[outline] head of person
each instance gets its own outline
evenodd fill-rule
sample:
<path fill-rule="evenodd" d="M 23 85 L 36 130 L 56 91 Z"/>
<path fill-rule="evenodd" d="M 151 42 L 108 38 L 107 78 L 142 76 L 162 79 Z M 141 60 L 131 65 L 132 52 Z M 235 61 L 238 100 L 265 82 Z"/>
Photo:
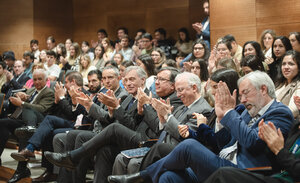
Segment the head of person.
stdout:
<path fill-rule="evenodd" d="M 122 62 L 119 66 L 120 77 L 123 78 L 124 76 L 124 72 L 126 68 L 130 66 L 134 66 L 134 63 L 131 61 L 126 61 L 126 60 Z"/>
<path fill-rule="evenodd" d="M 97 32 L 97 36 L 99 41 L 103 41 L 101 40 L 105 38 L 108 37 L 108 35 L 105 29 L 99 29 Z"/>
<path fill-rule="evenodd" d="M 95 48 L 94 52 L 95 56 L 95 59 L 101 59 L 102 58 L 104 53 L 105 53 L 104 50 L 103 46 L 100 44 L 98 44 Z"/>
<path fill-rule="evenodd" d="M 145 33 L 146 33 L 146 30 L 142 28 L 140 30 L 139 28 L 136 32 L 135 40 L 140 37 Z"/>
<path fill-rule="evenodd" d="M 15 60 L 15 55 L 13 51 L 7 51 L 3 53 L 3 60 L 9 68 L 13 67 L 16 59 Z"/>
<path fill-rule="evenodd" d="M 243 57 L 240 64 L 241 66 L 241 68 L 244 74 L 248 74 L 249 73 L 257 70 L 264 71 L 264 67 L 261 61 L 258 57 L 259 56 L 253 55 L 249 55 L 244 57 Z"/>
<path fill-rule="evenodd" d="M 289 35 L 289 39 L 292 46 L 293 50 L 300 52 L 300 32 L 291 32 Z"/>
<path fill-rule="evenodd" d="M 239 92 L 239 97 L 240 101 L 246 108 L 248 112 L 251 117 L 255 117 L 261 109 L 271 101 L 271 100 L 276 98 L 275 91 L 275 86 L 271 78 L 264 72 L 258 71 L 254 71 L 244 76 L 238 80 Z"/>
<path fill-rule="evenodd" d="M 85 55 L 81 56 L 80 63 L 79 71 L 80 69 L 80 71 L 85 70 L 89 68 L 91 64 L 91 60 L 89 55 L 87 54 L 83 54 Z"/>
<path fill-rule="evenodd" d="M 205 0 L 203 3 L 204 14 L 205 13 L 208 17 L 209 15 L 209 0 Z"/>
<path fill-rule="evenodd" d="M 187 106 L 191 105 L 193 102 L 201 96 L 201 83 L 200 78 L 196 75 L 192 73 L 188 72 L 184 72 L 182 73 L 177 75 L 175 79 L 175 87 L 177 94 L 178 98 L 180 98 L 184 105 Z"/>
<path fill-rule="evenodd" d="M 33 64 L 31 72 L 32 72 L 33 74 L 34 70 L 38 69 L 42 69 L 45 70 L 44 65 L 44 64 L 40 62 L 38 63 Z"/>
<path fill-rule="evenodd" d="M 24 72 L 25 68 L 23 64 L 23 61 L 19 60 L 15 61 L 13 69 L 15 75 L 18 76 Z"/>
<path fill-rule="evenodd" d="M 179 72 L 176 68 L 170 67 L 164 67 L 159 70 L 156 78 L 155 83 L 156 94 L 160 97 L 165 97 L 171 95 L 175 90 L 175 79 Z"/>
<path fill-rule="evenodd" d="M 108 89 L 115 91 L 119 88 L 119 84 L 120 76 L 118 68 L 117 68 L 113 66 L 108 66 L 104 68 L 102 72 L 102 81 L 105 88 Z"/>
<path fill-rule="evenodd" d="M 275 38 L 273 43 L 272 46 L 272 56 L 275 60 L 280 59 L 283 57 L 286 52 L 292 49 L 292 47 L 290 43 L 290 41 L 287 37 L 283 36 L 279 36 Z"/>
<path fill-rule="evenodd" d="M 231 55 L 234 55 L 236 53 L 238 46 L 238 45 L 234 36 L 230 34 L 226 35 L 223 37 L 224 40 L 230 43 L 232 48 L 231 51 Z"/>
<path fill-rule="evenodd" d="M 190 40 L 189 32 L 188 32 L 187 28 L 183 27 L 179 29 L 178 32 L 178 38 L 180 39 L 178 39 L 180 43 L 189 42 Z"/>
<path fill-rule="evenodd" d="M 23 55 L 24 63 L 24 65 L 27 69 L 29 67 L 32 62 L 33 64 L 34 58 L 34 54 L 32 53 L 33 52 L 25 51 Z"/>
<path fill-rule="evenodd" d="M 205 81 L 207 81 L 209 76 L 206 62 L 204 59 L 195 59 L 192 64 L 191 71 L 191 72 L 199 77 L 202 82 Z"/>
<path fill-rule="evenodd" d="M 159 65 L 163 63 L 166 59 L 166 58 L 165 54 L 163 50 L 159 48 L 154 48 L 151 53 L 151 55 L 150 55 L 154 62 L 154 64 Z"/>
<path fill-rule="evenodd" d="M 120 40 L 120 43 L 123 49 L 126 48 L 130 47 L 129 46 L 129 38 L 127 34 L 126 34 L 122 36 Z"/>
<path fill-rule="evenodd" d="M 57 55 L 53 50 L 48 50 L 46 54 L 47 54 L 47 65 L 50 66 L 51 66 L 56 63 Z"/>
<path fill-rule="evenodd" d="M 0 61 L 0 75 L 1 77 L 4 73 L 5 68 L 6 70 L 6 63 L 2 61 Z"/>
<path fill-rule="evenodd" d="M 294 50 L 289 50 L 291 51 L 287 51 L 283 57 L 283 59 L 281 63 L 281 73 L 277 84 L 281 85 L 282 84 L 287 84 L 291 82 L 296 81 L 300 79 L 300 53 Z"/>
<path fill-rule="evenodd" d="M 49 50 L 50 50 L 54 48 L 55 48 L 55 40 L 53 36 L 49 36 L 46 41 L 48 51 Z"/>
<path fill-rule="evenodd" d="M 187 55 L 182 52 L 178 52 L 175 59 L 177 64 L 178 69 L 180 67 L 180 63 Z"/>
<path fill-rule="evenodd" d="M 159 28 L 154 31 L 154 35 L 156 40 L 165 40 L 166 38 L 166 30 L 163 28 Z"/>
<path fill-rule="evenodd" d="M 72 86 L 76 88 L 83 87 L 83 78 L 81 74 L 79 72 L 75 71 L 69 71 L 66 73 L 65 80 L 65 85 L 64 85 L 67 90 L 70 90 L 70 86 L 71 88 Z"/>
<path fill-rule="evenodd" d="M 40 62 L 45 63 L 47 60 L 47 50 L 43 49 L 44 50 L 41 50 L 39 57 L 40 58 Z"/>
<path fill-rule="evenodd" d="M 216 89 L 218 88 L 218 84 L 220 81 L 225 82 L 231 94 L 233 94 L 233 91 L 236 90 L 238 94 L 238 87 L 237 82 L 239 78 L 239 74 L 235 71 L 236 70 L 223 68 L 218 70 L 217 70 L 211 75 L 209 85 L 210 83 L 210 89 L 213 96 L 216 94 Z M 237 97 L 238 99 L 238 96 Z"/>
<path fill-rule="evenodd" d="M 140 88 L 144 89 L 147 76 L 146 72 L 141 67 L 137 66 L 129 66 L 131 67 L 127 67 L 124 73 L 123 83 L 128 93 L 134 95 L 132 96 L 136 96 L 138 89 L 139 88 Z"/>
<path fill-rule="evenodd" d="M 72 59 L 76 59 L 81 53 L 80 45 L 76 42 L 74 42 L 70 47 L 70 58 Z"/>
<path fill-rule="evenodd" d="M 155 65 L 153 59 L 147 54 L 143 54 L 145 55 L 140 55 L 136 61 L 137 65 L 138 66 L 145 70 L 147 74 L 147 77 L 149 77 L 153 75 L 155 75 Z"/>
<path fill-rule="evenodd" d="M 266 30 L 264 30 L 261 35 L 260 39 L 260 43 L 263 50 L 267 50 L 272 47 L 273 42 L 276 36 L 276 34 L 274 30 L 268 29 Z"/>
<path fill-rule="evenodd" d="M 57 59 L 60 59 L 58 57 L 62 56 L 63 57 L 65 58 L 67 54 L 67 50 L 65 46 L 65 44 L 61 43 L 59 43 L 56 48 L 57 53 Z"/>
<path fill-rule="evenodd" d="M 230 42 L 225 40 L 226 39 L 221 39 L 217 44 L 216 46 L 216 50 L 217 58 L 220 59 L 227 57 L 231 57 L 232 54 L 231 49 L 232 51 L 232 46 Z"/>
<path fill-rule="evenodd" d="M 68 52 L 70 49 L 71 44 L 72 46 L 73 40 L 71 38 L 67 38 L 65 42 L 65 47 Z"/>
<path fill-rule="evenodd" d="M 178 68 L 176 61 L 172 59 L 167 59 L 162 65 L 162 67 L 171 67 Z"/>
<path fill-rule="evenodd" d="M 88 84 L 89 92 L 93 93 L 97 93 L 100 89 L 101 88 L 101 84 L 102 74 L 100 70 L 91 70 L 88 74 L 87 79 L 88 77 Z"/>
<path fill-rule="evenodd" d="M 120 65 L 123 61 L 124 58 L 122 54 L 121 53 L 117 53 L 113 56 L 113 60 L 118 64 L 116 65 Z"/>
<path fill-rule="evenodd" d="M 148 50 L 152 49 L 152 37 L 150 33 L 145 33 L 141 36 L 141 40 L 140 40 L 142 44 L 142 49 L 144 49 Z"/>
<path fill-rule="evenodd" d="M 101 43 L 104 49 L 104 50 L 108 51 L 107 50 L 112 47 L 109 39 L 107 38 L 103 38 L 105 39 L 102 39 Z"/>
<path fill-rule="evenodd" d="M 244 58 L 245 56 L 252 55 L 256 55 L 259 59 L 260 57 L 261 62 L 265 60 L 265 57 L 261 49 L 261 47 L 259 43 L 255 41 L 247 41 L 243 46 L 242 57 Z"/>
<path fill-rule="evenodd" d="M 88 42 L 89 41 L 83 41 L 81 45 L 82 52 L 84 53 L 88 53 L 88 52 L 90 48 L 89 46 L 90 46 Z"/>
<path fill-rule="evenodd" d="M 235 63 L 233 59 L 231 58 L 225 58 L 227 57 L 220 59 L 217 64 L 217 69 L 221 69 L 224 68 L 228 69 L 232 69 L 236 71 L 237 71 L 237 68 Z"/>
<path fill-rule="evenodd" d="M 34 39 L 30 41 L 30 47 L 32 52 L 34 52 L 38 50 L 39 48 L 39 44 L 38 40 Z"/>
<path fill-rule="evenodd" d="M 35 71 L 34 69 L 33 76 L 33 84 L 36 89 L 39 90 L 43 89 L 46 85 L 47 81 L 47 76 L 48 78 L 47 74 L 44 69 L 36 69 Z"/>
<path fill-rule="evenodd" d="M 105 67 L 109 66 L 113 66 L 117 68 L 118 68 L 118 67 L 117 63 L 113 60 L 109 60 L 111 61 L 107 61 L 104 66 Z"/>
<path fill-rule="evenodd" d="M 191 59 L 193 60 L 194 59 L 198 59 L 202 58 L 202 59 L 206 60 L 208 59 L 210 54 L 209 49 L 205 42 L 206 41 L 200 40 L 202 39 L 197 39 L 193 44 L 192 48 L 193 52 L 192 50 L 192 55 Z"/>
<path fill-rule="evenodd" d="M 128 35 L 128 29 L 124 27 L 119 27 L 121 28 L 118 28 L 117 32 L 117 36 L 120 41 L 121 39 L 124 35 Z"/>

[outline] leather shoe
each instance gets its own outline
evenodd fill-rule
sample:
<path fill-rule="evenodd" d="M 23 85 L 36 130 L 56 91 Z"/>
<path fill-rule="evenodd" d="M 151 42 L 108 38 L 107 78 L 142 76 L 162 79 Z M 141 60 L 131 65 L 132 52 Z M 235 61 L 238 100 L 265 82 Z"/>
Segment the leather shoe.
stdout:
<path fill-rule="evenodd" d="M 114 175 L 108 176 L 107 180 L 109 181 L 107 182 L 114 183 L 137 183 L 144 182 L 144 180 L 141 176 L 139 172 L 138 173 L 127 175 Z"/>
<path fill-rule="evenodd" d="M 8 183 L 14 183 L 22 179 L 23 178 L 25 178 L 30 177 L 31 173 L 29 169 L 27 167 L 26 169 L 22 171 L 16 170 L 12 178 L 8 180 Z"/>
<path fill-rule="evenodd" d="M 11 157 L 17 161 L 32 161 L 36 159 L 35 154 L 27 149 L 23 149 L 22 151 L 15 153 L 17 152 L 11 153 Z"/>
<path fill-rule="evenodd" d="M 44 155 L 49 161 L 50 162 L 55 165 L 61 167 L 63 167 L 71 169 L 75 169 L 76 167 L 76 166 L 71 159 L 70 152 L 64 153 L 55 153 L 47 151 L 43 153 L 45 154 Z"/>
<path fill-rule="evenodd" d="M 24 127 L 20 127 L 16 129 L 15 129 L 14 133 L 18 138 L 22 137 L 23 138 L 29 138 L 35 133 L 36 129 L 36 127 L 34 126 L 22 126 Z"/>
<path fill-rule="evenodd" d="M 34 178 L 32 179 L 32 183 L 47 182 L 49 182 L 56 181 L 57 177 L 57 174 L 53 174 L 53 173 L 46 170 L 43 174 L 36 178 Z"/>

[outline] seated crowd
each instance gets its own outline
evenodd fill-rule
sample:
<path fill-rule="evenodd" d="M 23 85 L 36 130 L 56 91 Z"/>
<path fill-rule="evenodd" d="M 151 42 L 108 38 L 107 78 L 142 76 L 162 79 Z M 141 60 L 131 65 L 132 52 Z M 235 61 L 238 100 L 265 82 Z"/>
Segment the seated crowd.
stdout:
<path fill-rule="evenodd" d="M 274 30 L 265 30 L 262 34 L 260 43 L 251 39 L 241 47 L 232 35 L 223 35 L 214 46 L 201 38 L 192 41 L 186 28 L 181 28 L 178 32 L 179 38 L 176 43 L 166 38 L 166 31 L 162 28 L 155 29 L 154 38 L 143 29 L 138 30 L 134 41 L 128 37 L 128 30 L 123 27 L 117 30 L 118 41 L 111 41 L 103 28 L 97 32 L 98 41 L 83 41 L 81 45 L 69 38 L 63 43 L 56 44 L 54 37 L 47 37 L 47 50 L 39 50 L 39 40 L 31 40 L 30 45 L 31 51 L 24 52 L 22 60 L 16 60 L 13 51 L 4 52 L 0 64 L 0 81 L 1 93 L 5 94 L 0 121 L 0 156 L 11 134 L 16 135 L 19 145 L 19 151 L 11 154 L 12 158 L 18 161 L 18 167 L 9 182 L 15 182 L 32 174 L 26 163 L 36 161 L 35 151 L 43 151 L 42 166 L 46 168 L 44 173 L 32 182 L 44 182 L 55 181 L 64 183 L 85 182 L 88 170 L 92 169 L 94 174 L 94 182 L 239 182 L 283 182 L 300 181 L 299 171 L 300 133 L 298 120 L 300 107 L 300 32 L 293 32 L 288 36 L 276 36 Z M 246 168 L 272 166 L 275 175 L 271 177 L 250 173 Z M 60 168 L 55 170 L 54 165 Z"/>

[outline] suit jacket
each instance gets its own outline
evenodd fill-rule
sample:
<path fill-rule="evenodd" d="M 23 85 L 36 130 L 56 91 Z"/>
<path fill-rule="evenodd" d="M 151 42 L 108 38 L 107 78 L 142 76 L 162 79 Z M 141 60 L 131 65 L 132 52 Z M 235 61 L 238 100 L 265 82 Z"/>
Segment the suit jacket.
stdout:
<path fill-rule="evenodd" d="M 45 87 L 42 91 L 41 90 L 35 98 L 33 102 L 34 103 L 24 102 L 23 107 L 34 109 L 39 112 L 43 114 L 46 114 L 50 110 L 54 103 L 54 94 L 53 90 L 47 87 Z M 36 90 L 35 87 L 31 88 L 26 91 L 26 95 L 27 94 L 31 96 Z"/>
<path fill-rule="evenodd" d="M 203 40 L 206 42 L 208 47 L 210 47 L 210 22 L 209 22 L 207 27 L 200 33 L 202 34 L 197 34 L 197 38 L 201 38 L 199 37 L 203 36 Z M 206 17 L 201 23 L 203 26 L 209 17 L 207 17 Z"/>
<path fill-rule="evenodd" d="M 159 120 L 157 114 L 157 113 L 154 108 L 150 105 L 144 105 L 143 122 L 144 120 L 147 124 L 156 135 L 151 138 L 157 138 L 159 135 L 161 131 L 159 129 Z M 165 101 L 168 97 L 170 100 L 170 105 L 174 107 L 173 111 L 175 111 L 177 108 L 182 106 L 183 105 L 182 101 L 178 98 L 176 92 L 174 92 L 170 95 L 165 97 L 162 97 Z"/>
<path fill-rule="evenodd" d="M 294 120 L 293 116 L 289 108 L 283 104 L 276 101 L 274 101 L 265 113 L 254 123 L 252 127 L 248 127 L 247 123 L 248 124 L 252 119 L 247 110 L 244 111 L 241 115 L 234 110 L 229 111 L 223 118 L 220 123 L 229 130 L 231 134 L 232 138 L 230 142 L 225 146 L 227 147 L 232 146 L 237 140 L 238 142 L 237 164 L 239 168 L 246 168 L 266 166 L 270 166 L 270 162 L 266 156 L 265 151 L 267 147 L 265 143 L 259 138 L 258 133 L 258 123 L 262 118 L 266 123 L 269 121 L 273 122 L 276 128 L 280 128 L 285 137 L 288 133 Z"/>
<path fill-rule="evenodd" d="M 109 118 L 108 110 L 106 106 L 103 104 L 99 102 L 99 105 L 98 105 L 95 103 L 93 103 L 89 111 L 89 116 L 90 116 L 99 121 L 102 125 L 102 126 L 106 126 L 111 123 L 111 120 Z M 121 101 L 121 105 L 125 99 L 128 95 L 127 91 L 124 89 L 120 87 L 119 87 L 115 93 L 115 96 L 119 99 L 120 97 Z"/>
<path fill-rule="evenodd" d="M 185 107 L 185 106 L 178 107 L 172 114 L 173 114 L 165 125 L 164 129 L 167 133 L 165 140 L 166 143 L 170 143 L 175 145 L 179 143 L 180 141 L 180 135 L 178 131 L 178 125 L 188 125 L 190 129 L 195 130 L 197 129 L 197 120 L 193 118 L 193 113 L 208 114 L 210 113 L 212 109 L 211 107 L 203 97 L 199 97 L 201 98 L 195 103 L 183 114 L 182 113 Z"/>
<path fill-rule="evenodd" d="M 20 77 L 17 81 L 15 77 L 10 81 L 11 82 L 6 83 L 2 86 L 1 91 L 3 93 L 8 94 L 8 92 L 12 90 L 21 89 L 30 78 L 23 72 L 19 77 Z M 9 95 L 8 97 L 10 97 Z"/>

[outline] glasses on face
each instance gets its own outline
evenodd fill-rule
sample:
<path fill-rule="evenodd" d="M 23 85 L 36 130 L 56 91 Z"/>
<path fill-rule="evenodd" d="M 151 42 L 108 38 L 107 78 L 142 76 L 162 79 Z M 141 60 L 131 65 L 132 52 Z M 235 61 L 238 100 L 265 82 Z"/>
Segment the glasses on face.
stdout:
<path fill-rule="evenodd" d="M 162 82 L 166 82 L 171 80 L 159 77 L 157 77 L 156 76 L 155 81 Z"/>

